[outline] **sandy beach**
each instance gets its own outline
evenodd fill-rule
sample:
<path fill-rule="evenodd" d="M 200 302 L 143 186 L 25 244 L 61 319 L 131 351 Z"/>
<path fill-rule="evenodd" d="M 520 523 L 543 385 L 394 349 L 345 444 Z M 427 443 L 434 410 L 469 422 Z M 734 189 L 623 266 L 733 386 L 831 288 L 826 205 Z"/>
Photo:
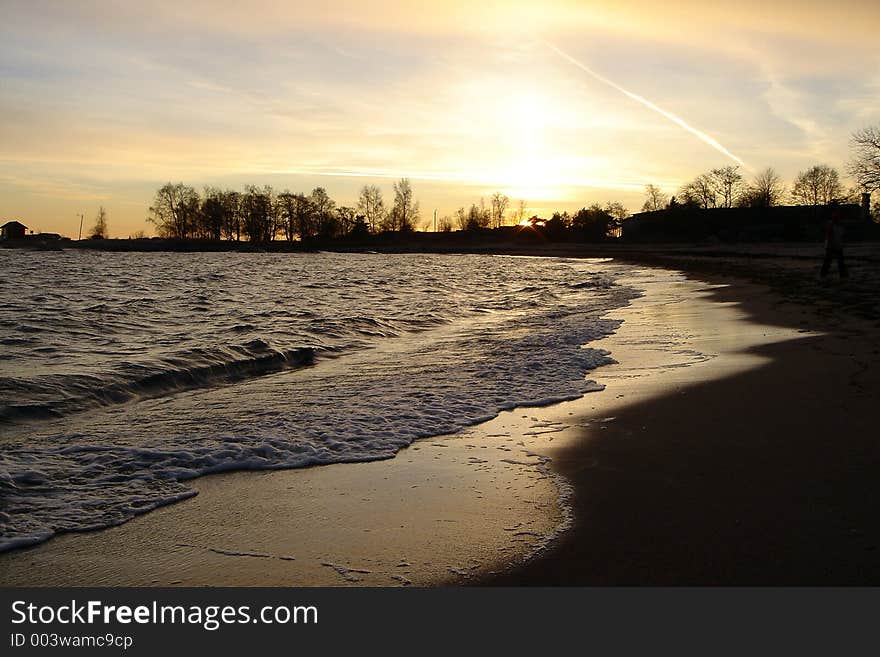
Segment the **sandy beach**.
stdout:
<path fill-rule="evenodd" d="M 197 496 L 104 531 L 61 535 L 43 545 L 0 555 L 0 583 L 7 585 L 118 585 L 419 586 L 466 583 L 548 585 L 591 584 L 869 584 L 880 579 L 874 514 L 879 456 L 872 428 L 879 353 L 870 340 L 873 322 L 791 301 L 763 286 L 715 274 L 694 278 L 672 270 L 643 267 L 620 282 L 645 290 L 645 295 L 609 316 L 625 321 L 616 334 L 590 345 L 610 350 L 618 363 L 600 368 L 589 376 L 608 387 L 577 400 L 547 407 L 515 409 L 459 434 L 420 441 L 391 460 L 264 473 L 240 472 L 196 479 Z"/>
<path fill-rule="evenodd" d="M 483 581 L 489 585 L 876 585 L 880 578 L 880 535 L 876 523 L 880 461 L 875 423 L 880 356 L 876 343 L 878 263 L 874 246 L 865 245 L 855 251 L 858 269 L 848 281 L 816 279 L 814 249 L 768 247 L 729 249 L 727 253 L 648 253 L 634 259 L 686 267 L 704 280 L 727 284 L 711 289 L 710 303 L 736 309 L 741 316 L 737 322 L 718 324 L 706 314 L 694 341 L 718 356 L 708 363 L 664 373 L 665 384 L 619 408 L 615 421 L 552 453 L 553 464 L 573 485 L 576 524 L 552 550 L 512 571 Z M 774 286 L 744 283 L 743 276 Z"/>

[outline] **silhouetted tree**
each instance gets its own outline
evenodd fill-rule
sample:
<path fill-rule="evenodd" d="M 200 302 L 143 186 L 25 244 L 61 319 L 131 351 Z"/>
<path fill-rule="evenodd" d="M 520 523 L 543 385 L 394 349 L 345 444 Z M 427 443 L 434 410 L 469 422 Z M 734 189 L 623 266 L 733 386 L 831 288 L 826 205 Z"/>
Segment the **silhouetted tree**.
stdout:
<path fill-rule="evenodd" d="M 491 216 L 490 211 L 485 207 L 485 203 L 482 198 L 479 206 L 473 203 L 467 213 L 465 224 L 465 230 L 471 231 L 489 227 L 491 223 Z"/>
<path fill-rule="evenodd" d="M 545 222 L 542 231 L 547 238 L 551 240 L 559 240 L 564 239 L 566 233 L 571 226 L 571 218 L 567 212 L 560 213 L 555 211 L 551 218 Z"/>
<path fill-rule="evenodd" d="M 652 184 L 650 184 L 645 187 L 646 200 L 642 208 L 643 212 L 655 211 L 664 209 L 668 203 L 668 196 L 658 187 Z"/>
<path fill-rule="evenodd" d="M 348 235 L 352 233 L 356 224 L 358 217 L 357 211 L 353 207 L 341 206 L 336 209 L 336 217 L 338 225 L 338 232 L 335 236 Z"/>
<path fill-rule="evenodd" d="M 716 202 L 718 207 L 727 208 L 732 208 L 743 189 L 743 178 L 738 169 L 738 166 L 727 166 L 724 167 L 712 169 L 709 175 L 711 183 L 716 195 Z"/>
<path fill-rule="evenodd" d="M 717 194 L 710 174 L 701 174 L 696 178 L 683 186 L 679 192 L 680 202 L 691 205 L 695 205 L 704 209 L 717 207 Z"/>
<path fill-rule="evenodd" d="M 286 239 L 291 242 L 297 237 L 302 241 L 313 237 L 317 234 L 318 226 L 317 222 L 314 218 L 314 208 L 310 199 L 301 193 L 292 193 L 287 190 L 277 196 L 277 202 L 279 222 Z M 320 192 L 318 196 L 322 199 L 323 211 L 327 211 L 327 206 L 323 196 Z"/>
<path fill-rule="evenodd" d="M 90 232 L 89 237 L 91 239 L 108 239 L 107 213 L 104 207 L 100 206 L 96 216 L 95 223 Z"/>
<path fill-rule="evenodd" d="M 287 189 L 277 195 L 277 201 L 279 218 L 286 241 L 293 241 L 296 234 L 296 211 L 297 201 L 296 196 Z"/>
<path fill-rule="evenodd" d="M 581 234 L 582 238 L 588 241 L 601 241 L 607 238 L 611 229 L 617 224 L 611 214 L 604 209 L 598 204 L 594 204 L 587 208 L 583 208 L 574 214 L 571 218 L 571 228 Z"/>
<path fill-rule="evenodd" d="M 526 201 L 522 199 L 518 201 L 516 209 L 513 211 L 513 215 L 514 223 L 518 225 L 522 223 L 525 218 L 526 214 Z"/>
<path fill-rule="evenodd" d="M 371 232 L 369 227 L 363 215 L 356 215 L 354 223 L 348 234 L 352 237 L 359 238 L 365 238 L 369 236 Z"/>
<path fill-rule="evenodd" d="M 335 207 L 335 203 L 329 196 L 325 188 L 321 187 L 316 187 L 311 193 L 309 197 L 311 219 L 314 232 L 318 237 L 325 238 L 332 237 L 336 231 L 338 222 L 334 212 Z"/>
<path fill-rule="evenodd" d="M 253 185 L 247 185 L 241 200 L 241 206 L 244 232 L 250 241 L 257 242 L 265 242 L 272 241 L 278 228 L 276 206 L 273 189 L 269 186 L 259 188 Z"/>
<path fill-rule="evenodd" d="M 394 188 L 395 200 L 389 218 L 389 230 L 396 231 L 412 231 L 419 217 L 419 204 L 413 199 L 413 191 L 410 183 L 407 178 L 404 178 L 394 183 Z"/>
<path fill-rule="evenodd" d="M 453 222 L 451 217 L 447 215 L 443 215 L 438 221 L 438 232 L 451 232 L 453 229 Z"/>
<path fill-rule="evenodd" d="M 274 241 L 282 227 L 281 224 L 279 210 L 276 193 L 272 187 L 268 185 L 264 187 L 264 192 L 268 199 L 268 209 L 269 215 L 267 225 L 267 231 L 265 237 L 266 241 Z"/>
<path fill-rule="evenodd" d="M 182 183 L 173 184 L 169 182 L 158 190 L 153 204 L 149 209 L 151 215 L 148 220 L 156 226 L 157 232 L 162 237 L 181 239 L 191 237 L 198 220 L 200 205 L 198 194 L 194 188 L 187 186 Z"/>
<path fill-rule="evenodd" d="M 205 187 L 200 209 L 198 226 L 196 230 L 196 236 L 210 239 L 219 240 L 223 231 L 223 227 L 226 222 L 226 205 L 223 191 L 214 187 Z"/>
<path fill-rule="evenodd" d="M 798 173 L 791 191 L 792 198 L 799 204 L 816 206 L 829 204 L 833 200 L 840 200 L 845 194 L 838 172 L 833 168 L 827 165 L 822 164 L 814 166 L 807 170 Z"/>
<path fill-rule="evenodd" d="M 853 158 L 848 164 L 848 171 L 862 190 L 870 193 L 880 188 L 880 125 L 863 128 L 852 134 L 851 141 L 854 152 Z"/>
<path fill-rule="evenodd" d="M 312 206 L 311 198 L 301 193 L 294 194 L 295 204 L 294 219 L 296 228 L 296 232 L 299 236 L 300 240 L 307 240 L 313 238 L 316 233 L 316 223 L 314 219 L 314 214 Z"/>
<path fill-rule="evenodd" d="M 739 201 L 739 205 L 743 207 L 770 207 L 778 205 L 784 200 L 785 188 L 780 177 L 772 167 L 768 167 L 756 175 L 751 185 L 746 188 Z"/>
<path fill-rule="evenodd" d="M 360 215 L 362 215 L 371 232 L 378 232 L 386 219 L 387 212 L 385 207 L 382 193 L 379 187 L 374 185 L 366 185 L 361 190 L 357 205 L 357 209 Z"/>
<path fill-rule="evenodd" d="M 242 232 L 241 201 L 241 194 L 233 190 L 227 190 L 222 193 L 223 213 L 223 223 L 221 229 L 221 235 L 228 240 L 240 241 Z"/>
<path fill-rule="evenodd" d="M 620 202 L 615 201 L 606 203 L 604 211 L 615 220 L 616 224 L 618 224 L 629 215 L 628 209 Z"/>
<path fill-rule="evenodd" d="M 509 198 L 500 192 L 495 192 L 491 198 L 491 226 L 494 228 L 499 228 L 504 225 L 505 214 L 509 204 Z"/>

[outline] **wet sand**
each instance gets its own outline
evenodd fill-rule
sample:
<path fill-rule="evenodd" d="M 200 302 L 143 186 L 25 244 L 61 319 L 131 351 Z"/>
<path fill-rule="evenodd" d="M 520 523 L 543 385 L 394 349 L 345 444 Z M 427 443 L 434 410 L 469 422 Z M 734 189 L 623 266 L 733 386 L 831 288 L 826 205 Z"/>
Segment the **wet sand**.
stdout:
<path fill-rule="evenodd" d="M 265 473 L 234 473 L 197 479 L 198 496 L 105 531 L 60 536 L 43 545 L 0 556 L 0 583 L 14 585 L 425 585 L 471 583 L 510 584 L 875 583 L 878 570 L 868 512 L 876 500 L 877 451 L 869 427 L 872 390 L 877 390 L 877 375 L 865 365 L 878 359 L 862 341 L 864 327 L 848 322 L 836 328 L 801 306 L 785 303 L 762 287 L 741 283 L 719 287 L 659 269 L 643 269 L 628 280 L 647 294 L 609 316 L 625 320 L 617 334 L 590 345 L 611 350 L 620 363 L 599 369 L 590 376 L 609 387 L 578 400 L 543 408 L 517 409 L 461 434 L 422 441 L 387 461 Z"/>
<path fill-rule="evenodd" d="M 829 279 L 811 305 L 804 305 L 804 284 L 799 282 L 795 303 L 762 287 L 739 282 L 712 290 L 713 304 L 730 304 L 744 314 L 743 321 L 704 329 L 691 344 L 719 355 L 707 368 L 701 365 L 664 374 L 663 394 L 631 397 L 611 424 L 586 430 L 580 440 L 552 453 L 555 468 L 573 483 L 576 524 L 552 550 L 509 572 L 482 580 L 486 585 L 877 585 L 880 581 L 880 529 L 876 520 L 880 499 L 880 434 L 877 430 L 877 392 L 880 388 L 880 351 L 876 343 L 877 320 L 860 318 L 838 302 L 856 298 L 858 311 L 876 300 L 863 278 L 844 282 Z M 781 338 L 794 328 L 800 334 L 784 340 L 752 341 L 736 331 L 761 330 Z"/>
<path fill-rule="evenodd" d="M 7 585 L 194 586 L 404 586 L 468 580 L 496 566 L 522 560 L 538 548 L 563 520 L 554 478 L 542 460 L 528 454 L 510 432 L 495 424 L 487 436 L 487 425 L 466 433 L 421 441 L 390 460 L 269 472 L 240 472 L 203 477 L 192 482 L 199 495 L 136 518 L 120 526 L 94 532 L 63 534 L 39 546 L 0 555 L 0 583 Z"/>

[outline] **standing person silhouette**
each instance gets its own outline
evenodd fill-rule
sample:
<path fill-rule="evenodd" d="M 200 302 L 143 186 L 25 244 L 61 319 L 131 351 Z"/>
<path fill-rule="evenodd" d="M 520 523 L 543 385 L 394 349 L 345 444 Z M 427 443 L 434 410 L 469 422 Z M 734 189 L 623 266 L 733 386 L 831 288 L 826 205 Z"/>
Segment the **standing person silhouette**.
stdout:
<path fill-rule="evenodd" d="M 836 201 L 832 201 L 830 205 L 830 217 L 826 224 L 825 231 L 825 256 L 821 271 L 821 278 L 827 277 L 833 259 L 837 259 L 838 271 L 840 278 L 846 278 L 848 274 L 844 261 L 843 246 L 844 227 L 843 225 L 840 207 Z"/>

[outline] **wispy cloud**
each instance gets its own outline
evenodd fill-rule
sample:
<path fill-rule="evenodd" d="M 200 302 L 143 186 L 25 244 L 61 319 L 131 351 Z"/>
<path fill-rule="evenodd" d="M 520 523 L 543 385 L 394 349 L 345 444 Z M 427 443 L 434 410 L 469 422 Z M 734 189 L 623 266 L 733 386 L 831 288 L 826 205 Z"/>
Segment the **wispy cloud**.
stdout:
<path fill-rule="evenodd" d="M 685 120 L 662 108 L 645 98 L 628 90 L 611 80 L 601 75 L 552 44 L 545 42 L 550 49 L 597 80 L 613 88 L 629 98 L 664 117 L 687 132 L 693 135 L 725 156 L 733 160 L 744 167 L 749 168 L 742 159 L 732 153 L 712 136 L 688 124 Z"/>
<path fill-rule="evenodd" d="M 131 3 L 8 0 L 0 30 L 0 184 L 4 185 L 3 202 L 19 211 L 47 212 L 95 199 L 121 209 L 114 219 L 140 229 L 154 186 L 170 179 L 202 184 L 250 180 L 300 188 L 320 182 L 343 202 L 353 202 L 360 183 L 412 176 L 424 205 L 448 211 L 498 187 L 513 195 L 553 198 L 563 207 L 616 197 L 636 207 L 644 184 L 652 181 L 672 190 L 687 178 L 725 161 L 776 165 L 786 177 L 816 162 L 843 163 L 848 133 L 880 118 L 877 87 L 865 73 L 878 67 L 873 41 L 880 8 L 850 3 L 799 2 L 797 12 L 767 1 L 653 3 L 568 0 L 415 3 L 397 0 L 285 3 L 168 2 L 153 0 Z M 59 200 L 52 206 L 32 201 L 43 178 L 43 191 Z M 539 33 L 563 51 L 551 52 L 535 39 Z M 584 73 L 603 84 L 584 84 Z"/>

